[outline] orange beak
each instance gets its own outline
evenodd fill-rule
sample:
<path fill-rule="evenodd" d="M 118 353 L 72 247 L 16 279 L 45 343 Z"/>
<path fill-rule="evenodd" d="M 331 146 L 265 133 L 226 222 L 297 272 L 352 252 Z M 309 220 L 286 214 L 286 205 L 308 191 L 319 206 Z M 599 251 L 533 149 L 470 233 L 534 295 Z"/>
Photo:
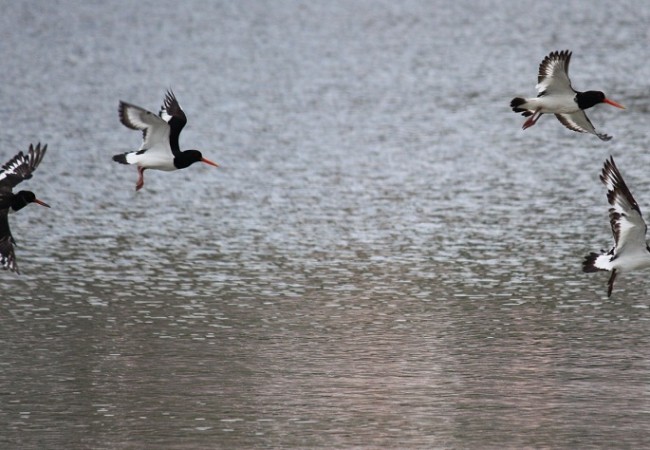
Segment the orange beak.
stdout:
<path fill-rule="evenodd" d="M 606 98 L 603 101 L 603 102 L 613 106 L 621 109 L 625 109 L 626 108 L 622 105 L 614 101 L 613 101 Z"/>
<path fill-rule="evenodd" d="M 36 203 L 45 207 L 51 208 L 50 207 L 50 206 L 44 202 L 38 199 L 34 199 L 34 203 Z"/>
<path fill-rule="evenodd" d="M 218 164 L 211 161 L 205 158 L 202 158 L 201 160 L 202 162 L 215 167 L 219 167 L 219 165 Z"/>

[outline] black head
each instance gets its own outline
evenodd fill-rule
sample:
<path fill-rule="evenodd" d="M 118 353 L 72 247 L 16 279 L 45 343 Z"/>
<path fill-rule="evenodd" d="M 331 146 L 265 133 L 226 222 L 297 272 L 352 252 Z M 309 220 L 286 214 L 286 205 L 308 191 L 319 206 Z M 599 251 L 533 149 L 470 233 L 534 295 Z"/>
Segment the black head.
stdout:
<path fill-rule="evenodd" d="M 606 98 L 604 93 L 600 91 L 588 91 L 577 93 L 576 98 L 579 107 L 584 110 L 592 107 L 599 103 L 602 103 Z"/>
<path fill-rule="evenodd" d="M 36 198 L 35 194 L 30 191 L 18 191 L 13 197 L 11 207 L 14 211 L 18 211 L 26 206 L 30 203 L 36 203 L 49 208 L 50 206 L 42 201 Z"/>
<path fill-rule="evenodd" d="M 584 92 L 578 92 L 576 96 L 576 101 L 579 107 L 584 110 L 592 107 L 600 103 L 605 103 L 609 104 L 618 108 L 625 109 L 623 106 L 618 103 L 611 100 L 607 99 L 604 93 L 600 91 L 588 91 Z"/>
<path fill-rule="evenodd" d="M 176 168 L 181 169 L 188 167 L 193 164 L 197 162 L 201 162 L 218 167 L 217 164 L 203 157 L 201 152 L 197 150 L 187 150 L 182 152 L 174 158 L 174 164 Z"/>

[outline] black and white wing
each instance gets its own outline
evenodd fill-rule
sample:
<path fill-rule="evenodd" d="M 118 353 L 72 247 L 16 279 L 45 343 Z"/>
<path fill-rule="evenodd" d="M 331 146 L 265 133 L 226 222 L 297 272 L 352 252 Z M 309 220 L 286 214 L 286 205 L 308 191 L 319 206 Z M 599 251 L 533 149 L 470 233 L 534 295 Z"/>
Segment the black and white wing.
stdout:
<path fill-rule="evenodd" d="M 172 90 L 168 90 L 165 97 L 163 104 L 160 109 L 159 116 L 168 123 L 172 129 L 176 128 L 179 133 L 187 123 L 187 119 Z"/>
<path fill-rule="evenodd" d="M 42 145 L 39 143 L 34 147 L 31 143 L 26 155 L 22 150 L 0 168 L 0 191 L 11 192 L 12 188 L 21 182 L 32 177 L 32 173 L 38 166 L 42 160 L 47 149 L 47 145 Z"/>
<path fill-rule="evenodd" d="M 172 152 L 176 155 L 181 152 L 178 144 L 178 138 L 182 129 L 183 129 L 187 122 L 186 116 L 179 104 L 174 94 L 171 90 L 168 90 L 163 103 L 159 112 L 159 116 L 169 124 L 171 134 L 173 143 L 171 145 Z"/>
<path fill-rule="evenodd" d="M 163 151 L 169 148 L 169 141 L 170 127 L 168 123 L 160 117 L 142 108 L 126 102 L 120 101 L 118 110 L 121 123 L 127 127 L 136 130 L 141 130 L 143 133 L 143 142 L 139 150 L 160 149 Z"/>
<path fill-rule="evenodd" d="M 555 114 L 559 121 L 567 128 L 573 131 L 590 133 L 595 135 L 603 141 L 608 141 L 612 139 L 612 136 L 602 133 L 597 132 L 586 114 L 582 109 L 569 114 Z"/>
<path fill-rule="evenodd" d="M 601 181 L 605 184 L 608 190 L 607 197 L 611 207 L 609 211 L 610 223 L 615 240 L 617 251 L 620 253 L 623 248 L 627 246 L 635 248 L 644 249 L 647 247 L 646 240 L 646 233 L 647 227 L 642 215 L 639 207 L 624 181 L 611 155 L 610 159 L 606 160 L 600 177 Z"/>
<path fill-rule="evenodd" d="M 572 54 L 569 50 L 551 52 L 542 62 L 539 67 L 538 80 L 536 87 L 539 97 L 549 94 L 563 94 L 569 92 L 575 92 L 572 88 L 568 73 L 570 60 Z"/>

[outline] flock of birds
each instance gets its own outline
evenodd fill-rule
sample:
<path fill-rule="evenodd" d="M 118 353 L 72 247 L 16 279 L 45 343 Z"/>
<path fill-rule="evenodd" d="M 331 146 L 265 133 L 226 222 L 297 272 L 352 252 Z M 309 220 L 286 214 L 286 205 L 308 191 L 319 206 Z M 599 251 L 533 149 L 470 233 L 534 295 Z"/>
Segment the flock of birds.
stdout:
<path fill-rule="evenodd" d="M 647 244 L 645 236 L 647 227 L 637 203 L 634 199 L 612 157 L 605 161 L 600 178 L 607 188 L 607 198 L 610 205 L 609 214 L 610 223 L 614 239 L 614 245 L 607 251 L 603 250 L 599 253 L 593 252 L 586 256 L 582 264 L 584 272 L 610 271 L 607 295 L 611 297 L 615 279 L 619 273 L 650 266 L 650 248 Z M 590 133 L 605 141 L 611 140 L 611 136 L 597 132 L 584 111 L 600 103 L 605 103 L 623 109 L 622 105 L 607 98 L 603 92 L 597 91 L 580 92 L 573 89 L 568 73 L 571 54 L 570 50 L 551 52 L 542 62 L 539 67 L 537 90 L 539 94 L 534 98 L 515 97 L 510 104 L 512 110 L 528 118 L 523 125 L 523 130 L 533 126 L 544 113 L 554 114 L 563 125 L 573 131 Z"/>
<path fill-rule="evenodd" d="M 144 170 L 149 169 L 172 171 L 185 168 L 199 161 L 218 168 L 217 164 L 203 157 L 200 151 L 194 149 L 181 151 L 179 145 L 179 135 L 188 121 L 173 92 L 168 90 L 158 115 L 132 104 L 120 101 L 118 110 L 121 123 L 129 128 L 142 131 L 143 141 L 139 150 L 113 156 L 113 160 L 122 164 L 136 165 L 139 177 L 136 186 L 136 191 L 144 187 Z M 31 144 L 26 154 L 21 151 L 0 168 L 0 267 L 19 273 L 14 250 L 15 241 L 9 228 L 8 214 L 20 210 L 32 202 L 48 207 L 46 203 L 37 199 L 32 191 L 20 191 L 14 194 L 11 190 L 21 182 L 32 177 L 32 173 L 38 166 L 46 152 L 47 146 L 39 143 L 35 147 Z"/>
<path fill-rule="evenodd" d="M 216 163 L 204 158 L 199 150 L 179 150 L 179 136 L 187 120 L 173 92 L 168 90 L 158 116 L 140 107 L 121 101 L 119 105 L 119 117 L 122 124 L 129 128 L 143 132 L 143 142 L 138 150 L 113 156 L 113 160 L 122 164 L 136 165 L 138 172 L 136 191 L 144 187 L 144 170 L 149 169 L 171 171 L 185 168 L 199 161 L 217 167 Z M 614 282 L 619 273 L 650 266 L 650 248 L 646 242 L 646 224 L 638 206 L 615 164 L 612 156 L 605 161 L 600 178 L 607 188 L 607 196 L 610 206 L 609 217 L 615 244 L 609 250 L 589 253 L 583 262 L 583 272 L 611 271 L 608 282 L 608 298 L 612 293 Z M 554 114 L 563 125 L 573 131 L 593 134 L 605 141 L 610 140 L 612 136 L 597 132 L 584 111 L 600 103 L 604 103 L 623 109 L 622 105 L 609 99 L 600 91 L 579 92 L 573 89 L 568 73 L 572 53 L 567 50 L 550 52 L 539 66 L 537 89 L 538 95 L 532 98 L 515 97 L 510 104 L 510 108 L 528 118 L 523 125 L 524 130 L 536 124 L 543 114 Z M 24 180 L 31 178 L 46 152 L 47 146 L 39 143 L 35 147 L 31 144 L 26 154 L 21 151 L 0 168 L 0 264 L 3 268 L 19 273 L 14 250 L 14 241 L 9 227 L 8 214 L 19 210 L 32 203 L 50 207 L 29 191 L 12 192 L 14 187 Z"/>

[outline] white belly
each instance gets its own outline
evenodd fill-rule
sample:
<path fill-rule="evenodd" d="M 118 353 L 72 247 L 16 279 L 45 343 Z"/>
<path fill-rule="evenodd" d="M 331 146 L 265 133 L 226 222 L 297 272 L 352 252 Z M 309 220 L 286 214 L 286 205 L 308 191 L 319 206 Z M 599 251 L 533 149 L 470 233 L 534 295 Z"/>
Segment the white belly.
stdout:
<path fill-rule="evenodd" d="M 129 164 L 134 164 L 140 167 L 157 170 L 166 171 L 172 171 L 177 170 L 173 163 L 173 154 L 170 152 L 168 153 L 149 150 L 141 154 L 133 153 L 128 153 L 126 159 Z"/>
<path fill-rule="evenodd" d="M 579 107 L 572 97 L 547 95 L 542 97 L 527 99 L 526 105 L 522 105 L 532 111 L 538 110 L 543 113 L 554 114 L 570 114 L 579 111 Z"/>

